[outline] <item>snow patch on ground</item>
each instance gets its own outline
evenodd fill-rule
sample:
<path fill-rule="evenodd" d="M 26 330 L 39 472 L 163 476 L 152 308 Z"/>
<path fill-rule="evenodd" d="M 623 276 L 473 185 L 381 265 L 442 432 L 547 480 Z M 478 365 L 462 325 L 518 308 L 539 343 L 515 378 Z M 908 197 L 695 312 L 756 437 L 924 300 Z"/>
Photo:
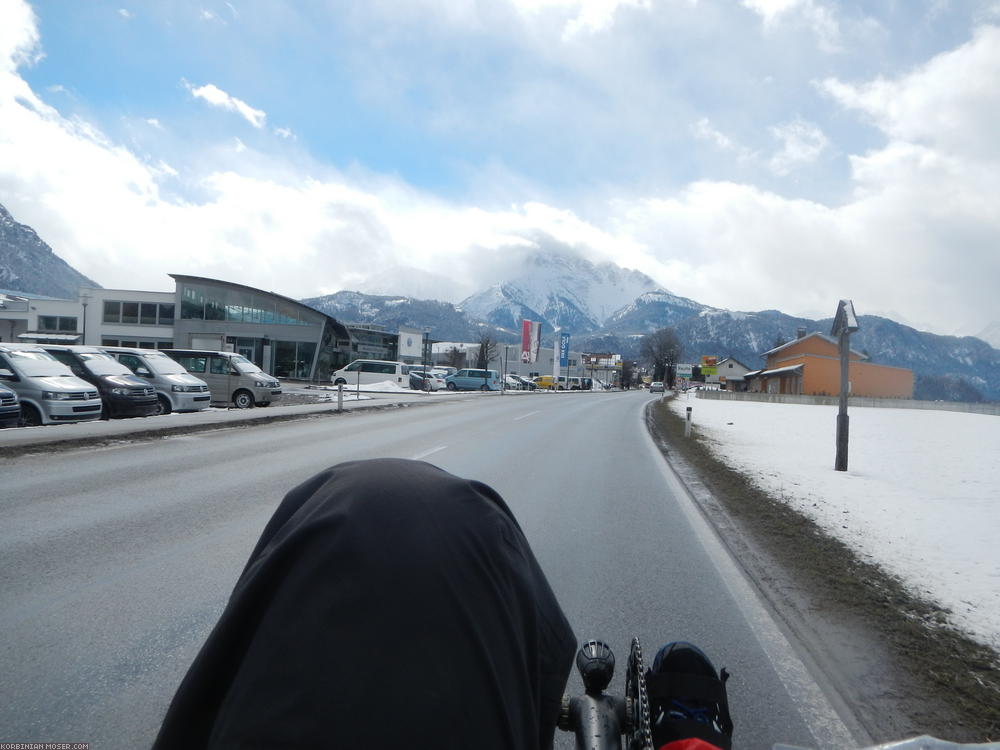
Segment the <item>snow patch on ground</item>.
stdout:
<path fill-rule="evenodd" d="M 833 471 L 837 407 L 708 400 L 685 395 L 672 400 L 671 409 L 681 415 L 691 405 L 693 425 L 721 460 L 751 477 L 774 496 L 815 519 L 826 530 L 907 583 L 912 589 L 951 611 L 951 621 L 993 648 L 1000 648 L 1000 495 L 1000 417 L 986 415 L 903 409 L 855 408 L 850 410 L 849 472 Z"/>

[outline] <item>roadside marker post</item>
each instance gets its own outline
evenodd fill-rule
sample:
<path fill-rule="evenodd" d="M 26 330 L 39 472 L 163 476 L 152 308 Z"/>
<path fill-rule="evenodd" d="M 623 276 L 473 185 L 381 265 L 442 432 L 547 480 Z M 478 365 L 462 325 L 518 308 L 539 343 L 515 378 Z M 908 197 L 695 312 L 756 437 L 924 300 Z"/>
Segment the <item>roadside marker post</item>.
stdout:
<path fill-rule="evenodd" d="M 839 338 L 840 376 L 839 410 L 837 419 L 835 471 L 848 471 L 849 416 L 847 411 L 849 388 L 849 338 L 851 333 L 860 330 L 852 300 L 842 299 L 839 303 L 830 334 Z"/>
<path fill-rule="evenodd" d="M 340 413 L 343 411 L 343 383 L 339 383 L 338 385 L 337 408 L 337 412 Z"/>
<path fill-rule="evenodd" d="M 692 407 L 688 406 L 686 409 L 685 436 L 685 438 L 689 438 L 691 431 Z"/>

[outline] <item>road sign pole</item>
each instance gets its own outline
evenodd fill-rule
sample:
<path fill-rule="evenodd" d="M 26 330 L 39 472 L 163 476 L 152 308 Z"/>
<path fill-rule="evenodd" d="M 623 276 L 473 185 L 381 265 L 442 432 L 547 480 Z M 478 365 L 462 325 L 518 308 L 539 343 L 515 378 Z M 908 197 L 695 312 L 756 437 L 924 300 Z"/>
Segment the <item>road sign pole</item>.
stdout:
<path fill-rule="evenodd" d="M 840 380 L 839 407 L 837 422 L 835 471 L 847 471 L 848 467 L 849 424 L 848 407 L 849 377 L 849 331 L 845 328 L 840 331 L 839 345 L 840 365 Z"/>

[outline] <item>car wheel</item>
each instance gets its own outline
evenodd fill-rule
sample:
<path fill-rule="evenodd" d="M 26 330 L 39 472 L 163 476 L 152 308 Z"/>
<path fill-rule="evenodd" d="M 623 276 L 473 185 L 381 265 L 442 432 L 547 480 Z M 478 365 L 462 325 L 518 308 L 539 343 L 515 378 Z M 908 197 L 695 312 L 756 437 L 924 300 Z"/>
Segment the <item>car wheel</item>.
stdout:
<path fill-rule="evenodd" d="M 172 409 L 168 398 L 162 394 L 158 394 L 158 407 L 155 413 L 157 415 L 171 414 Z"/>
<path fill-rule="evenodd" d="M 447 387 L 447 389 L 451 391 L 455 391 L 457 388 L 455 384 L 453 383 L 448 383 L 446 387 Z"/>
<path fill-rule="evenodd" d="M 253 396 L 249 391 L 243 390 L 238 390 L 233 397 L 233 403 L 236 408 L 241 409 L 247 409 L 254 406 L 254 400 Z"/>
<path fill-rule="evenodd" d="M 347 381 L 346 380 L 342 378 L 338 378 L 333 383 L 335 386 L 340 385 L 347 385 Z"/>
<path fill-rule="evenodd" d="M 21 414 L 19 422 L 21 426 L 40 426 L 42 422 L 40 413 L 37 408 L 30 404 L 22 403 L 21 406 Z"/>
<path fill-rule="evenodd" d="M 485 391 L 484 392 L 489 390 L 488 386 L 484 384 L 480 388 L 481 391 Z"/>

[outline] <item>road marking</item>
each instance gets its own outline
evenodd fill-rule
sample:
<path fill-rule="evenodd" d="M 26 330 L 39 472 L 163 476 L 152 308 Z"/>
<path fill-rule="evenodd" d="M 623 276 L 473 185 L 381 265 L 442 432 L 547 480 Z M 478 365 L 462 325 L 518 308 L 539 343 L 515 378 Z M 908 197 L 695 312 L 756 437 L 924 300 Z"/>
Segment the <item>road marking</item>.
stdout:
<path fill-rule="evenodd" d="M 433 454 L 443 450 L 447 448 L 447 445 L 442 445 L 429 450 L 416 455 L 411 458 L 411 460 L 421 460 Z"/>
<path fill-rule="evenodd" d="M 533 411 L 515 418 L 514 419 L 513 421 L 518 421 L 526 418 L 541 413 L 538 411 Z"/>

